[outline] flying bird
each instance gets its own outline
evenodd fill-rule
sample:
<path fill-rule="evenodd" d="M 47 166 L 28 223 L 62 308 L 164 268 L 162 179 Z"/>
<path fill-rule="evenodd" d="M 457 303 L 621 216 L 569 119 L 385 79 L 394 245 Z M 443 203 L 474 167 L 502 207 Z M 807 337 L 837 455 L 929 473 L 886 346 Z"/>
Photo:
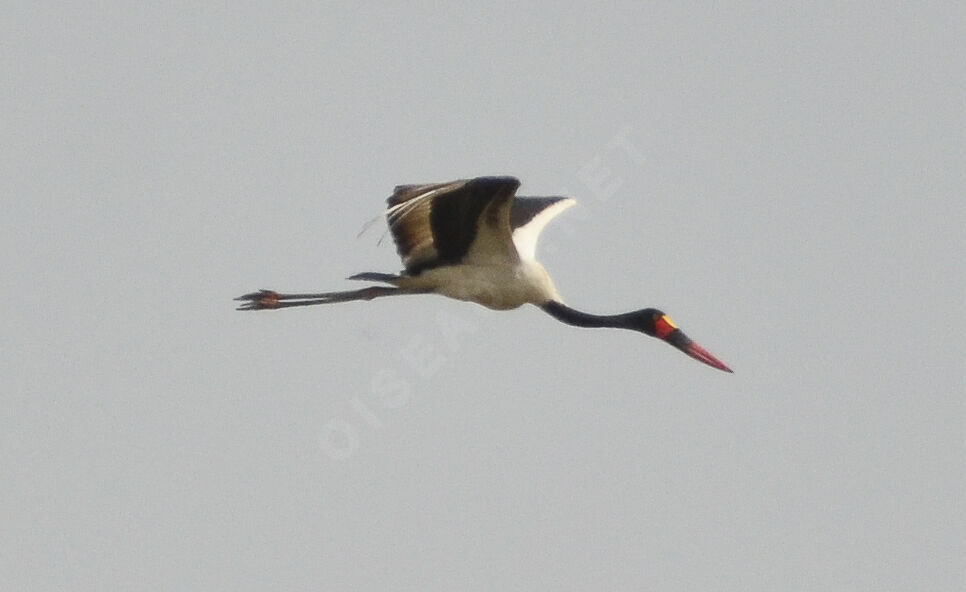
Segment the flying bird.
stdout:
<path fill-rule="evenodd" d="M 720 370 L 732 372 L 730 368 L 684 334 L 664 312 L 652 307 L 616 315 L 598 315 L 579 311 L 565 304 L 546 269 L 535 258 L 536 244 L 540 233 L 549 221 L 574 204 L 575 200 L 568 197 L 514 197 L 521 182 L 514 177 L 480 177 L 444 183 L 396 186 L 384 215 L 405 269 L 399 274 L 369 272 L 356 274 L 347 279 L 382 283 L 351 291 L 287 294 L 264 289 L 235 298 L 243 303 L 238 310 L 264 310 L 373 299 L 378 297 L 409 294 L 438 294 L 460 300 L 475 302 L 495 310 L 513 309 L 525 304 L 536 305 L 559 321 L 580 327 L 629 329 L 663 340 L 695 359 Z"/>

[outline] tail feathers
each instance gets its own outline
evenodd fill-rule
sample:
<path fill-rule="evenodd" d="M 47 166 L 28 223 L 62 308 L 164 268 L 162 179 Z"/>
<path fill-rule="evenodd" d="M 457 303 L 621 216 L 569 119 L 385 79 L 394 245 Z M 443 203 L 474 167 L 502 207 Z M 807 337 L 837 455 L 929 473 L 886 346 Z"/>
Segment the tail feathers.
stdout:
<path fill-rule="evenodd" d="M 358 280 L 380 282 L 395 285 L 396 280 L 398 280 L 400 276 L 394 274 L 374 272 L 365 272 L 353 275 L 348 278 L 350 280 Z"/>

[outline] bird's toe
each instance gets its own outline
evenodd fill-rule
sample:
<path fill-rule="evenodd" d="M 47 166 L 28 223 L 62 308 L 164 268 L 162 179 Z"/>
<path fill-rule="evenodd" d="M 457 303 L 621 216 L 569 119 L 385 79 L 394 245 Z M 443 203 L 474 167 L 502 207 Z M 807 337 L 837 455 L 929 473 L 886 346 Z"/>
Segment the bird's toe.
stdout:
<path fill-rule="evenodd" d="M 277 308 L 279 303 L 279 294 L 274 291 L 265 289 L 250 293 L 235 298 L 236 301 L 242 301 L 245 302 L 236 309 L 238 310 L 257 310 Z"/>

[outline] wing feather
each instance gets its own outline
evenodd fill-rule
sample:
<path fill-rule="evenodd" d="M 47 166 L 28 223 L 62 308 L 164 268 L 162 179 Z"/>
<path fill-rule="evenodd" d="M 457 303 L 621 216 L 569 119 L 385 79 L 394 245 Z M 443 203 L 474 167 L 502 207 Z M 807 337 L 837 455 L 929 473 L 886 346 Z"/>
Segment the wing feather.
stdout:
<path fill-rule="evenodd" d="M 535 259 L 536 245 L 540 234 L 548 223 L 558 215 L 576 203 L 573 198 L 565 197 L 518 197 L 514 202 L 511 214 L 511 223 L 513 230 L 512 238 L 519 255 L 523 259 Z"/>
<path fill-rule="evenodd" d="M 428 268 L 455 264 L 464 259 L 503 258 L 516 257 L 516 250 L 511 241 L 510 210 L 519 181 L 511 177 L 481 177 L 435 184 L 399 185 L 388 199 L 387 222 L 407 274 L 415 275 Z"/>

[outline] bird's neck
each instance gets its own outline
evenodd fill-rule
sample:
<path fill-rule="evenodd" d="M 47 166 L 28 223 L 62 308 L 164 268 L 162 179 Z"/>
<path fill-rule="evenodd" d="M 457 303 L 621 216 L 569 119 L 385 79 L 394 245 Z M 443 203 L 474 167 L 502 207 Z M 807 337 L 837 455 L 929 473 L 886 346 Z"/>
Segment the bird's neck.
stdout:
<path fill-rule="evenodd" d="M 590 328 L 618 328 L 633 329 L 630 323 L 631 313 L 612 315 L 596 315 L 576 310 L 560 302 L 552 300 L 542 305 L 542 309 L 555 318 L 563 322 L 574 326 Z"/>

